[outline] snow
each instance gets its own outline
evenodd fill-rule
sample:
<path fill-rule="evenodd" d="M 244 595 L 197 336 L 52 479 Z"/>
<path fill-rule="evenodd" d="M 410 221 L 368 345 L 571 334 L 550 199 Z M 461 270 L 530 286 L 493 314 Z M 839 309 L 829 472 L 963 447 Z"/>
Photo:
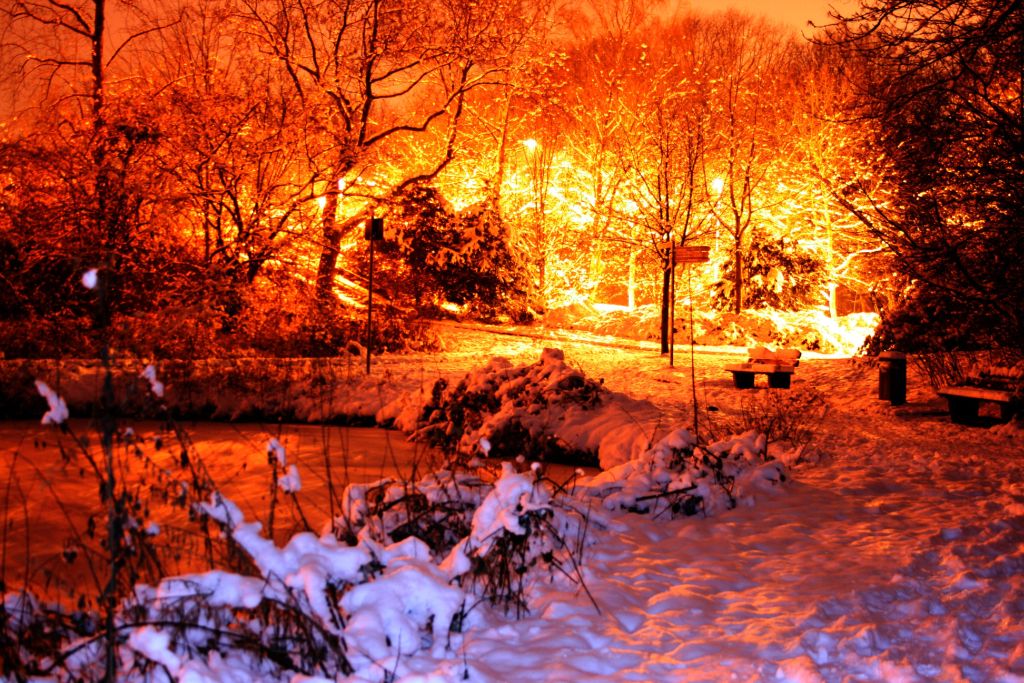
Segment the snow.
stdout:
<path fill-rule="evenodd" d="M 150 386 L 152 393 L 158 398 L 164 398 L 164 385 L 158 378 L 156 369 L 154 365 L 148 364 L 139 375 L 147 380 Z"/>
<path fill-rule="evenodd" d="M 521 519 L 526 512 L 549 509 L 547 492 L 543 489 L 535 487 L 535 477 L 517 473 L 511 463 L 501 462 L 502 474 L 493 488 L 475 511 L 472 518 L 472 532 L 469 538 L 471 545 L 485 553 L 493 538 L 503 530 L 516 535 L 524 535 L 528 531 L 522 526 Z"/>
<path fill-rule="evenodd" d="M 48 425 L 58 425 L 63 423 L 69 418 L 69 412 L 68 407 L 64 399 L 55 392 L 43 381 L 36 380 L 35 384 L 39 394 L 46 399 L 48 405 L 48 409 L 41 419 L 41 424 Z"/>
<path fill-rule="evenodd" d="M 91 290 L 96 288 L 98 284 L 98 269 L 93 268 L 84 272 L 82 276 L 82 283 L 84 287 Z"/>
<path fill-rule="evenodd" d="M 483 482 L 455 472 L 435 472 L 415 485 L 427 500 L 459 501 L 472 510 L 470 533 L 441 558 L 415 537 L 393 542 L 385 528 L 366 526 L 352 547 L 327 534 L 300 533 L 279 546 L 231 500 L 215 496 L 202 507 L 253 558 L 259 577 L 215 570 L 166 579 L 154 588 L 138 588 L 155 616 L 167 603 L 203 597 L 213 606 L 249 611 L 264 601 L 299 596 L 322 629 L 345 639 L 352 674 L 308 675 L 268 668 L 244 652 L 186 647 L 155 619 L 130 630 L 126 646 L 136 657 L 160 663 L 171 681 L 563 681 L 742 680 L 811 681 L 1024 681 L 1024 436 L 1019 423 L 984 429 L 951 424 L 942 402 L 911 367 L 907 405 L 895 407 L 877 399 L 875 369 L 863 361 L 806 353 L 794 377 L 793 394 L 813 387 L 825 392 L 828 406 L 811 444 L 768 443 L 755 431 L 707 442 L 691 432 L 689 350 L 677 349 L 677 368 L 643 344 L 616 346 L 567 340 L 556 352 L 551 341 L 497 336 L 450 327 L 446 352 L 438 357 L 382 357 L 372 378 L 352 378 L 352 397 L 339 396 L 327 411 L 349 406 L 410 428 L 430 396 L 429 385 L 438 377 L 500 393 L 497 409 L 463 440 L 484 462 L 501 420 L 524 419 L 574 444 L 599 452 L 604 471 L 571 484 L 571 502 L 538 485 L 539 470 L 503 463 L 495 479 Z M 525 588 L 529 613 L 521 616 L 482 602 L 469 576 L 501 535 L 528 531 L 527 513 L 550 521 L 578 551 L 578 576 L 563 554 L 564 571 L 538 571 Z M 744 349 L 700 349 L 695 357 L 697 394 L 723 413 L 740 414 L 746 393 L 735 389 L 723 368 Z M 384 491 L 384 500 L 397 501 L 403 490 L 394 479 L 351 482 L 342 496 L 341 516 L 359 525 L 371 515 L 370 491 Z M 567 377 L 601 380 L 602 400 L 590 409 L 559 402 Z M 668 495 L 700 495 L 702 504 L 696 516 L 674 515 L 665 502 Z M 289 463 L 283 446 L 274 440 L 266 451 L 287 480 L 303 463 Z M 68 419 L 64 401 L 40 381 L 52 418 Z M 245 459 L 254 444 L 239 440 L 221 455 Z M 540 561 L 551 545 L 530 550 Z M 529 387 L 543 387 L 541 406 Z M 7 593 L 5 605 L 24 605 Z"/>

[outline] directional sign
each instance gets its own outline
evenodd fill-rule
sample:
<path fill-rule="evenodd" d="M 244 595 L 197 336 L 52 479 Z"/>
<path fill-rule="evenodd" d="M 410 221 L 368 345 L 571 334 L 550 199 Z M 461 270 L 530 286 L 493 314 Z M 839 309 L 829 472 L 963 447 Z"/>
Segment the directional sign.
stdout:
<path fill-rule="evenodd" d="M 710 247 L 706 246 L 677 246 L 672 249 L 675 263 L 706 263 L 709 259 L 709 255 Z"/>

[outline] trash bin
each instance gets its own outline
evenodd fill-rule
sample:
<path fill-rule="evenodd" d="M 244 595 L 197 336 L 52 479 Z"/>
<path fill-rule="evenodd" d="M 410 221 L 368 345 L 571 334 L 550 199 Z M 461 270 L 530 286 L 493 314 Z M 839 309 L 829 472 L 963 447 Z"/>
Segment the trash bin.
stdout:
<path fill-rule="evenodd" d="M 900 352 L 888 351 L 878 355 L 879 369 L 879 400 L 889 400 L 892 405 L 903 405 L 906 401 L 906 377 L 907 363 L 905 354 Z"/>

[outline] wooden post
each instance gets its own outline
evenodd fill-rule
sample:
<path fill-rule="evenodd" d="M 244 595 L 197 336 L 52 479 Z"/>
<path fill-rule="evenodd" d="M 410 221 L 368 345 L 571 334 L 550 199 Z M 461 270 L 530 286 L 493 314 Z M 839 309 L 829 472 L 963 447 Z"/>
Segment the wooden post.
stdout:
<path fill-rule="evenodd" d="M 366 341 L 366 373 L 368 376 L 371 372 L 372 322 L 373 274 L 374 276 L 374 245 L 375 241 L 371 238 L 369 242 L 369 267 L 368 290 L 367 322 Z M 371 223 L 374 220 L 371 215 Z"/>
<path fill-rule="evenodd" d="M 377 218 L 373 216 L 373 210 L 371 206 L 370 217 L 366 226 L 365 236 L 369 243 L 369 266 L 368 289 L 367 321 L 366 338 L 366 374 L 370 374 L 371 370 L 372 324 L 372 311 L 375 241 L 383 238 L 383 218 Z"/>
<path fill-rule="evenodd" d="M 698 410 L 698 402 L 696 389 L 695 368 L 694 333 L 693 309 L 692 271 L 688 263 L 687 268 L 688 298 L 689 302 L 688 310 L 689 314 L 690 340 L 691 378 L 691 384 L 693 407 L 693 416 L 694 436 L 699 439 Z"/>
<path fill-rule="evenodd" d="M 676 289 L 675 284 L 676 249 L 670 246 L 670 293 L 669 316 L 669 338 L 670 360 L 670 367 L 674 367 L 674 350 L 675 296 Z"/>
<path fill-rule="evenodd" d="M 677 246 L 669 246 L 672 250 L 672 258 L 671 262 L 672 270 L 672 349 L 673 353 L 670 357 L 670 365 L 674 365 L 674 310 L 675 288 L 675 266 L 681 263 L 687 267 L 687 283 L 690 338 L 691 384 L 693 407 L 693 420 L 694 436 L 699 437 L 699 414 L 696 387 L 694 337 L 693 306 L 692 271 L 690 267 L 693 264 L 706 263 L 709 259 L 710 248 L 706 246 L 685 246 L 681 244 Z M 740 375 L 734 375 L 735 379 Z"/>

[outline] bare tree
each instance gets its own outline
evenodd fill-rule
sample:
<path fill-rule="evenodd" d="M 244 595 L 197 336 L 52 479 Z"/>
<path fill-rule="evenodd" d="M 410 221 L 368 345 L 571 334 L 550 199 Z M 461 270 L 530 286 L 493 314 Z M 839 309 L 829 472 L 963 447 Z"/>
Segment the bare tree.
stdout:
<path fill-rule="evenodd" d="M 622 106 L 621 91 L 629 81 L 641 49 L 638 34 L 646 24 L 642 22 L 626 30 L 619 26 L 611 33 L 595 35 L 574 45 L 563 62 L 557 65 L 554 76 L 557 105 L 551 117 L 561 129 L 566 152 L 574 160 L 575 186 L 574 200 L 589 220 L 581 223 L 582 230 L 574 236 L 572 253 L 587 259 L 580 270 L 584 291 L 594 291 L 611 271 L 611 267 L 624 261 L 618 258 L 624 244 L 635 244 L 635 227 L 617 206 L 622 198 L 626 172 L 620 159 L 621 139 L 630 124 L 628 111 Z M 633 282 L 626 282 L 631 303 L 634 295 Z"/>
<path fill-rule="evenodd" d="M 856 68 L 856 63 L 844 60 L 837 50 L 811 44 L 801 49 L 801 79 L 788 94 L 787 101 L 796 118 L 789 152 L 775 174 L 782 186 L 780 200 L 772 212 L 780 231 L 808 243 L 821 258 L 824 269 L 824 288 L 822 298 L 832 318 L 839 316 L 839 293 L 841 288 L 861 296 L 893 285 L 884 272 L 888 259 L 882 254 L 883 245 L 836 196 L 854 179 L 872 187 L 872 194 L 880 203 L 891 192 L 878 168 L 869 143 L 870 123 L 846 115 L 854 93 L 846 86 L 844 72 Z"/>
<path fill-rule="evenodd" d="M 643 240 L 657 257 L 661 267 L 661 346 L 663 354 L 669 351 L 670 306 L 674 247 L 697 241 L 708 229 L 712 212 L 711 195 L 704 169 L 711 122 L 710 84 L 706 60 L 710 57 L 702 42 L 704 22 L 695 16 L 664 26 L 645 42 L 632 92 L 622 104 L 631 113 L 626 133 L 622 136 L 620 154 L 628 174 L 626 193 L 637 207 L 635 218 L 643 230 Z"/>
<path fill-rule="evenodd" d="M 324 300 L 332 290 L 341 240 L 361 222 L 365 198 L 380 199 L 398 187 L 434 177 L 451 161 L 467 92 L 490 83 L 507 57 L 519 47 L 529 29 L 530 17 L 521 15 L 518 3 L 493 0 L 478 2 L 455 0 L 434 3 L 387 0 L 320 0 L 312 3 L 295 0 L 242 0 L 249 20 L 249 31 L 279 63 L 302 101 L 308 121 L 307 134 L 320 129 L 315 148 L 311 141 L 310 160 L 318 176 L 318 190 L 326 199 L 322 215 L 322 241 L 317 276 L 317 293 Z M 417 135 L 432 152 L 424 155 L 418 168 L 407 167 L 401 178 L 379 176 L 379 156 L 416 145 Z M 344 195 L 364 196 L 357 206 L 338 212 Z M 439 127 L 446 131 L 438 144 L 433 134 Z M 346 218 L 338 225 L 339 214 Z"/>
<path fill-rule="evenodd" d="M 734 13 L 721 14 L 711 30 L 712 52 L 718 57 L 713 72 L 717 83 L 715 95 L 716 137 L 722 156 L 715 161 L 713 173 L 724 181 L 721 199 L 716 205 L 716 215 L 721 226 L 732 238 L 733 310 L 738 313 L 743 309 L 743 260 L 748 236 L 765 196 L 771 167 L 781 157 L 778 125 L 790 119 L 778 112 L 779 94 L 789 69 L 788 58 L 792 55 L 793 39 L 770 23 Z"/>
<path fill-rule="evenodd" d="M 156 134 L 143 117 L 110 103 L 108 74 L 112 64 L 127 47 L 161 26 L 153 25 L 137 30 L 127 28 L 114 40 L 108 27 L 108 0 L 16 0 L 3 8 L 4 53 L 26 78 L 39 86 L 35 96 L 41 112 L 38 118 L 56 123 L 56 143 L 46 139 L 37 149 L 49 148 L 63 171 L 55 176 L 74 185 L 75 194 L 67 194 L 57 211 L 70 227 L 67 234 L 72 249 L 82 249 L 80 254 L 69 253 L 67 258 L 84 257 L 99 271 L 94 322 L 100 333 L 99 351 L 104 368 L 104 380 L 100 398 L 100 433 L 103 461 L 91 461 L 107 509 L 106 550 L 109 566 L 100 597 L 104 609 L 106 651 L 105 680 L 116 680 L 118 663 L 116 614 L 122 593 L 123 573 L 132 565 L 126 545 L 133 494 L 119 477 L 114 451 L 117 414 L 113 391 L 109 329 L 112 313 L 121 301 L 131 296 L 134 285 L 125 274 L 132 268 L 142 229 L 152 216 L 147 174 L 153 170 L 147 163 Z M 26 194 L 41 199 L 33 180 L 23 177 Z M 31 148 L 28 135 L 18 143 L 24 149 Z"/>
<path fill-rule="evenodd" d="M 196 235 L 200 244 L 193 244 L 212 281 L 226 277 L 231 291 L 223 295 L 237 300 L 239 290 L 251 284 L 270 260 L 288 259 L 319 209 L 314 190 L 315 175 L 305 162 L 306 143 L 301 103 L 289 85 L 250 46 L 238 38 L 238 19 L 229 3 L 216 0 L 190 2 L 181 7 L 183 21 L 162 33 L 138 71 L 152 74 L 151 81 L 166 83 L 157 96 L 164 123 L 161 144 L 161 163 L 176 180 L 177 204 L 184 240 Z"/>

